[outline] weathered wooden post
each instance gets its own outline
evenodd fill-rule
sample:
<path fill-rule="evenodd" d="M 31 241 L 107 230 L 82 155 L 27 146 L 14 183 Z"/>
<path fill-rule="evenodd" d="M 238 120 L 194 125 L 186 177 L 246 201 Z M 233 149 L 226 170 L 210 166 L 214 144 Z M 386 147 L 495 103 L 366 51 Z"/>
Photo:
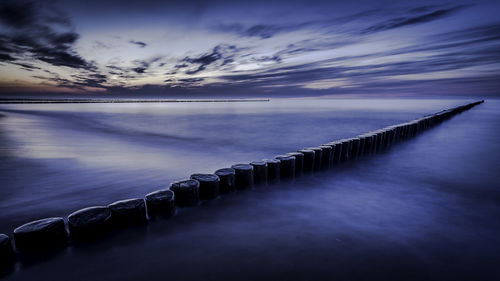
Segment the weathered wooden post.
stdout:
<path fill-rule="evenodd" d="M 6 269 L 10 267 L 14 264 L 15 260 L 15 258 L 11 240 L 10 237 L 4 234 L 0 234 L 0 270 L 2 270 Z"/>
<path fill-rule="evenodd" d="M 217 198 L 219 194 L 219 183 L 220 181 L 218 176 L 214 174 L 204 174 L 198 173 L 196 174 L 191 174 L 190 178 L 198 181 L 199 183 L 199 198 L 202 200 L 209 200 Z"/>
<path fill-rule="evenodd" d="M 170 188 L 174 193 L 174 199 L 178 207 L 182 207 L 195 206 L 199 204 L 199 188 L 200 184 L 197 180 L 191 179 L 187 179 L 189 180 L 184 180 L 178 181 L 171 183 Z"/>
<path fill-rule="evenodd" d="M 315 151 L 310 149 L 303 149 L 298 151 L 304 155 L 304 169 L 303 171 L 307 173 L 307 172 L 311 172 L 314 170 L 315 160 Z"/>
<path fill-rule="evenodd" d="M 226 194 L 235 190 L 235 170 L 232 168 L 223 168 L 215 171 L 215 173 L 219 178 L 219 190 L 221 194 Z"/>
<path fill-rule="evenodd" d="M 328 145 L 322 145 L 318 147 L 321 148 L 322 152 L 321 165 L 321 169 L 323 170 L 327 170 L 331 167 L 332 155 L 332 147 Z"/>
<path fill-rule="evenodd" d="M 73 213 L 68 216 L 68 223 L 71 236 L 73 240 L 84 240 L 97 238 L 106 235 L 110 229 L 111 225 L 111 213 L 110 209 L 106 206 L 93 206 L 95 207 L 90 207 L 79 210 Z"/>
<path fill-rule="evenodd" d="M 146 206 L 147 204 L 147 211 L 149 218 L 153 219 L 161 217 L 162 218 L 169 218 L 175 215 L 176 208 L 175 207 L 175 194 L 172 190 L 168 189 L 164 189 L 156 191 L 150 193 L 145 196 Z M 142 201 L 136 200 L 130 202 L 131 208 L 130 212 L 135 209 L 134 215 L 136 218 L 137 223 L 141 223 L 144 218 Z M 111 209 L 113 213 L 113 209 L 111 208 Z"/>
<path fill-rule="evenodd" d="M 245 189 L 252 188 L 253 186 L 253 166 L 252 166 L 248 164 L 236 164 L 231 167 L 235 170 L 235 185 L 237 189 Z"/>
<path fill-rule="evenodd" d="M 269 184 L 273 184 L 279 182 L 280 182 L 280 163 L 281 161 L 277 159 L 265 159 L 262 161 L 266 162 L 268 170 L 268 174 L 267 175 Z"/>
<path fill-rule="evenodd" d="M 254 185 L 263 185 L 267 183 L 268 174 L 268 170 L 267 163 L 264 161 L 254 161 L 249 164 L 253 166 L 254 181 Z"/>
<path fill-rule="evenodd" d="M 121 200 L 108 205 L 111 212 L 112 222 L 114 226 L 119 227 L 126 227 L 139 225 L 147 222 L 146 213 L 146 206 L 144 199 L 140 198 L 135 198 L 131 199 Z"/>
<path fill-rule="evenodd" d="M 63 246 L 66 244 L 68 236 L 65 225 L 64 219 L 59 217 L 54 217 L 52 218 L 47 218 L 34 221 L 25 224 L 19 227 L 14 230 L 14 241 L 17 249 L 21 251 L 29 251 L 47 249 Z"/>
<path fill-rule="evenodd" d="M 295 158 L 295 176 L 296 178 L 301 176 L 303 172 L 304 168 L 304 154 L 299 152 L 292 152 L 285 155 L 290 156 L 296 157 Z"/>
<path fill-rule="evenodd" d="M 283 180 L 290 180 L 295 178 L 295 157 L 293 156 L 283 155 L 279 155 L 274 158 L 280 160 L 280 179 Z"/>
<path fill-rule="evenodd" d="M 313 150 L 315 155 L 314 156 L 314 171 L 318 171 L 321 169 L 322 159 L 322 149 L 319 147 L 312 147 L 308 148 L 305 148 L 309 150 Z"/>

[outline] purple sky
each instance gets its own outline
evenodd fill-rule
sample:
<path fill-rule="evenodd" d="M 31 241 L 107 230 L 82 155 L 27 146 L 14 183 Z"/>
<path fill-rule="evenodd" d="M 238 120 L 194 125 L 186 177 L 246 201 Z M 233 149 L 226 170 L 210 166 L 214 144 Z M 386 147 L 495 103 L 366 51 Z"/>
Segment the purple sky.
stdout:
<path fill-rule="evenodd" d="M 156 97 L 205 97 L 292 96 L 296 97 L 340 95 L 440 96 L 445 95 L 474 96 L 499 96 L 500 76 L 500 1 L 247 1 L 93 1 L 40 1 L 17 1 L 0 2 L 0 95 L 6 97 L 73 95 L 80 97 L 109 96 Z"/>

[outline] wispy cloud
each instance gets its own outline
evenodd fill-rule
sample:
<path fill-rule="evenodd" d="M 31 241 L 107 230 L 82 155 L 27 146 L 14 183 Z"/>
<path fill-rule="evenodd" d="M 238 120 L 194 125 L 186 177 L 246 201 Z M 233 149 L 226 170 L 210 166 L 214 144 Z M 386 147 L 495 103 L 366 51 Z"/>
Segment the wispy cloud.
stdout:
<path fill-rule="evenodd" d="M 209 66 L 218 63 L 218 67 L 226 66 L 228 64 L 232 62 L 235 54 L 241 51 L 236 45 L 219 44 L 213 48 L 210 52 L 199 55 L 194 57 L 188 56 L 185 57 L 178 62 L 175 67 L 177 70 L 182 69 L 185 74 L 192 75 L 199 73 L 205 70 Z"/>
<path fill-rule="evenodd" d="M 436 6 L 424 6 L 411 9 L 407 15 L 401 17 L 393 18 L 371 26 L 361 31 L 362 34 L 372 33 L 387 30 L 393 29 L 406 26 L 414 25 L 428 22 L 440 19 L 451 15 L 463 9 L 468 6 L 461 5 L 449 8 L 436 9 Z M 417 15 L 413 14 L 417 12 Z"/>
<path fill-rule="evenodd" d="M 136 45 L 142 48 L 143 48 L 147 46 L 147 44 L 141 41 L 130 40 L 129 43 Z"/>

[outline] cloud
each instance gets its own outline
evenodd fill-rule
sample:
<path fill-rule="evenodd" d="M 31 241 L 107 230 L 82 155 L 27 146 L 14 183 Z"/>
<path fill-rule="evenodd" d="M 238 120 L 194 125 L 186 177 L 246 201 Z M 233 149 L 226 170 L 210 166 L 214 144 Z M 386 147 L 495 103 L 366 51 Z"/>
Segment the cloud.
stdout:
<path fill-rule="evenodd" d="M 141 41 L 138 41 L 130 40 L 129 43 L 134 44 L 142 48 L 146 47 L 147 45 L 147 44 Z"/>
<path fill-rule="evenodd" d="M 261 23 L 250 25 L 245 25 L 240 23 L 220 24 L 212 27 L 218 31 L 234 33 L 242 37 L 257 37 L 261 39 L 267 39 L 273 37 L 278 34 L 308 29 L 321 30 L 327 33 L 332 30 L 337 30 L 342 29 L 342 25 L 354 21 L 369 21 L 371 16 L 383 14 L 384 10 L 376 9 L 371 9 L 350 15 L 339 17 L 327 17 L 311 20 L 299 21 L 283 24 L 277 24 Z M 391 29 L 433 21 L 449 16 L 458 11 L 464 9 L 466 5 L 455 6 L 450 8 L 446 8 L 441 5 L 427 5 L 413 8 L 409 10 L 399 12 L 407 14 L 406 16 L 389 19 L 379 23 L 374 24 L 367 28 L 360 31 L 359 29 L 354 32 L 346 29 L 342 32 L 357 34 L 368 34 Z"/>
<path fill-rule="evenodd" d="M 204 81 L 204 78 L 185 78 L 181 79 L 179 79 L 177 80 L 181 82 L 192 83 L 200 82 Z"/>
<path fill-rule="evenodd" d="M 393 18 L 377 24 L 371 26 L 367 28 L 360 33 L 364 34 L 373 33 L 397 28 L 406 26 L 419 24 L 428 22 L 440 19 L 448 16 L 466 7 L 467 6 L 457 6 L 445 9 L 432 10 L 436 6 L 422 6 L 410 10 L 410 15 L 403 17 Z M 413 13 L 421 13 L 418 15 L 414 16 Z"/>
<path fill-rule="evenodd" d="M 165 81 L 167 87 L 174 87 L 179 88 L 194 87 L 201 86 L 201 82 L 205 81 L 205 79 L 203 78 L 196 78 L 192 77 L 194 78 L 169 78 L 164 80 L 164 83 Z"/>
<path fill-rule="evenodd" d="M 463 57 L 467 54 L 475 58 L 483 53 L 477 48 L 482 48 L 496 42 L 500 42 L 500 23 L 495 23 L 493 24 L 481 25 L 463 29 L 439 33 L 425 37 L 421 40 L 426 44 L 422 44 L 390 50 L 379 55 L 383 56 L 405 54 L 417 52 L 426 52 L 430 51 L 435 52 L 441 52 L 446 51 L 449 53 L 455 53 L 458 57 L 461 53 Z M 494 50 L 499 48 L 493 48 Z"/>
<path fill-rule="evenodd" d="M 27 2 L 19 3 L 8 1 L 0 4 L 0 18 L 3 25 L 10 28 L 0 35 L 0 58 L 4 61 L 31 60 L 37 60 L 45 62 L 54 66 L 63 66 L 77 69 L 94 70 L 95 66 L 78 55 L 72 48 L 80 36 L 72 30 L 66 17 L 43 10 L 41 5 L 34 2 Z"/>
<path fill-rule="evenodd" d="M 147 60 L 138 60 L 133 62 L 138 66 L 132 68 L 130 69 L 134 72 L 138 74 L 142 74 L 146 72 L 146 71 L 153 63 L 157 62 L 162 59 L 162 56 L 157 56 Z"/>
<path fill-rule="evenodd" d="M 37 67 L 31 64 L 26 63 L 22 63 L 16 62 L 18 63 L 12 63 L 19 66 L 20 66 L 24 69 L 30 71 L 31 71 L 38 69 L 42 69 L 39 67 Z"/>
<path fill-rule="evenodd" d="M 205 54 L 196 58 L 193 58 L 187 57 L 182 60 L 189 63 L 192 65 L 197 65 L 197 68 L 192 70 L 187 70 L 185 73 L 190 75 L 195 74 L 202 71 L 206 69 L 207 66 L 220 59 L 221 59 L 222 55 L 217 51 L 219 50 L 214 49 L 211 53 L 207 54 Z"/>
<path fill-rule="evenodd" d="M 86 90 L 86 88 L 90 87 L 103 89 L 107 89 L 107 87 L 102 85 L 107 82 L 107 76 L 105 75 L 94 73 L 86 73 L 74 74 L 70 75 L 71 79 L 67 79 L 60 76 L 59 74 L 46 70 L 45 72 L 50 76 L 35 75 L 30 76 L 47 82 L 42 83 L 43 84 L 51 85 L 47 83 L 48 82 L 53 83 L 60 87 L 71 89 Z"/>
<path fill-rule="evenodd" d="M 14 58 L 8 54 L 0 53 L 0 61 L 5 62 L 5 61 L 10 62 L 8 61 L 13 61 L 16 59 Z"/>
<path fill-rule="evenodd" d="M 115 70 L 122 71 L 124 70 L 120 67 L 112 65 L 108 65 L 105 67 Z"/>
<path fill-rule="evenodd" d="M 33 3 L 25 2 L 27 3 L 5 2 L 0 5 L 0 21 L 5 25 L 15 28 L 22 28 L 31 26 L 35 24 L 37 16 L 37 12 Z"/>
<path fill-rule="evenodd" d="M 421 43 L 409 47 L 369 52 L 348 56 L 330 58 L 306 63 L 261 69 L 247 73 L 236 72 L 218 77 L 220 82 L 247 88 L 286 87 L 294 86 L 300 88 L 314 82 L 328 81 L 339 79 L 346 81 L 346 84 L 361 90 L 385 85 L 397 87 L 396 81 L 403 81 L 402 84 L 407 83 L 409 88 L 419 81 L 452 81 L 458 76 L 466 78 L 472 73 L 480 74 L 473 70 L 469 73 L 469 69 L 481 68 L 500 61 L 500 50 L 497 46 L 500 42 L 500 24 L 491 24 L 447 32 L 421 38 Z M 290 46 L 280 53 L 287 53 L 294 50 L 296 46 Z M 498 73 L 498 66 L 491 68 L 490 74 Z M 478 81 L 488 72 L 484 72 L 476 77 Z M 401 57 L 395 62 L 391 57 L 396 55 Z M 373 63 L 358 63 L 373 60 Z M 428 52 L 424 57 L 421 52 Z M 336 89 L 335 85 L 329 89 Z M 416 54 L 419 58 L 415 59 Z"/>
<path fill-rule="evenodd" d="M 241 24 L 237 23 L 231 24 L 222 24 L 215 27 L 220 31 L 236 33 L 243 37 L 260 37 L 261 39 L 265 39 L 273 37 L 276 34 L 283 31 L 287 31 L 295 29 L 295 26 L 290 26 L 286 27 L 284 26 L 264 24 L 258 24 L 247 27 L 245 27 Z"/>
<path fill-rule="evenodd" d="M 287 33 L 307 29 L 324 29 L 325 31 L 329 31 L 333 29 L 339 29 L 343 24 L 362 19 L 380 12 L 380 10 L 374 9 L 363 11 L 354 14 L 338 17 L 319 17 L 316 15 L 311 15 L 312 20 L 306 20 L 294 21 L 281 24 L 277 23 L 272 24 L 268 23 L 260 23 L 249 25 L 239 23 L 219 24 L 212 27 L 212 29 L 223 32 L 233 33 L 243 37 L 257 37 L 261 39 L 267 39 L 275 36 L 278 34 Z"/>
<path fill-rule="evenodd" d="M 137 68 L 132 68 L 133 71 L 139 74 L 141 74 L 145 72 L 147 68 L 143 67 L 135 67 Z"/>
<path fill-rule="evenodd" d="M 211 52 L 200 55 L 196 57 L 190 57 L 188 56 L 179 61 L 179 62 L 175 67 L 175 69 L 186 69 L 184 73 L 190 75 L 196 74 L 205 70 L 209 65 L 213 65 L 217 62 L 221 62 L 218 66 L 224 66 L 229 64 L 232 62 L 234 54 L 242 50 L 233 45 L 220 44 L 213 48 Z"/>
<path fill-rule="evenodd" d="M 263 14 L 244 16 L 229 13 L 219 14 L 205 13 L 206 17 L 195 22 L 174 18 L 181 30 L 190 30 L 194 32 L 157 39 L 180 41 L 159 49 L 149 44 L 149 32 L 142 37 L 127 36 L 122 33 L 115 36 L 94 37 L 90 29 L 84 29 L 81 40 L 71 20 L 63 14 L 47 8 L 53 1 L 24 2 L 2 1 L 0 5 L 0 64 L 21 69 L 26 78 L 35 77 L 34 86 L 41 79 L 49 85 L 71 88 L 97 87 L 118 92 L 123 90 L 131 93 L 137 89 L 146 89 L 151 92 L 182 92 L 178 88 L 209 94 L 215 91 L 242 93 L 251 91 L 257 93 L 286 92 L 295 93 L 315 87 L 332 91 L 355 91 L 354 89 L 381 89 L 385 86 L 404 88 L 402 80 L 407 79 L 408 88 L 414 87 L 418 81 L 437 80 L 441 72 L 463 71 L 464 77 L 498 73 L 500 57 L 500 24 L 471 27 L 479 22 L 467 21 L 472 13 L 457 13 L 466 6 L 435 5 L 402 7 L 393 5 L 371 10 L 380 4 L 356 4 L 359 13 L 350 14 L 343 8 L 333 11 L 335 5 L 330 4 L 324 9 L 297 11 L 281 5 L 268 5 L 265 14 L 260 2 L 255 5 Z M 420 34 L 413 33 L 396 38 L 363 35 L 426 23 L 456 15 L 456 21 L 463 20 L 461 25 L 436 25 L 436 30 L 427 30 Z M 137 31 L 159 22 L 137 18 Z M 216 42 L 212 45 L 193 44 L 192 35 L 198 36 L 195 41 Z M 116 17 L 112 19 L 125 22 L 130 19 Z M 141 85 L 146 81 L 163 85 Z M 78 16 L 75 20 L 89 20 Z M 470 28 L 458 30 L 462 25 Z M 90 61 L 91 56 L 99 62 Z M 90 54 L 86 58 L 79 54 Z M 214 34 L 213 28 L 220 33 Z M 92 41 L 78 42 L 85 39 Z"/>
<path fill-rule="evenodd" d="M 74 80 L 70 82 L 77 86 L 88 87 L 96 87 L 103 88 L 103 84 L 107 82 L 107 76 L 105 75 L 93 73 L 88 75 L 75 74 L 71 76 Z"/>

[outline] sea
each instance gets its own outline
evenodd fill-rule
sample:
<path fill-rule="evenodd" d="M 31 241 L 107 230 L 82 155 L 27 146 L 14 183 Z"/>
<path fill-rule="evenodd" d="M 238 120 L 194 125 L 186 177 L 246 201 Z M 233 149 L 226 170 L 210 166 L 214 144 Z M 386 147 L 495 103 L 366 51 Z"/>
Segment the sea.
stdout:
<path fill-rule="evenodd" d="M 26 258 L 16 263 L 14 268 L 0 276 L 8 280 L 151 280 L 500 280 L 500 99 L 488 99 L 483 103 L 385 151 L 289 182 L 255 188 L 223 196 L 194 208 L 181 208 L 174 218 L 150 222 L 146 227 L 113 233 L 99 241 L 81 246 L 74 245 L 47 256 Z M 239 163 L 247 163 L 383 128 L 477 100 L 473 98 L 447 99 L 310 99 L 305 98 L 247 102 L 86 103 L 71 104 L 0 104 L 0 233 L 11 235 L 14 228 L 33 220 L 49 217 L 63 217 L 84 207 L 103 205 L 129 198 L 142 198 L 146 193 L 169 187 L 170 182 L 188 178 L 193 173 L 207 173 Z"/>

